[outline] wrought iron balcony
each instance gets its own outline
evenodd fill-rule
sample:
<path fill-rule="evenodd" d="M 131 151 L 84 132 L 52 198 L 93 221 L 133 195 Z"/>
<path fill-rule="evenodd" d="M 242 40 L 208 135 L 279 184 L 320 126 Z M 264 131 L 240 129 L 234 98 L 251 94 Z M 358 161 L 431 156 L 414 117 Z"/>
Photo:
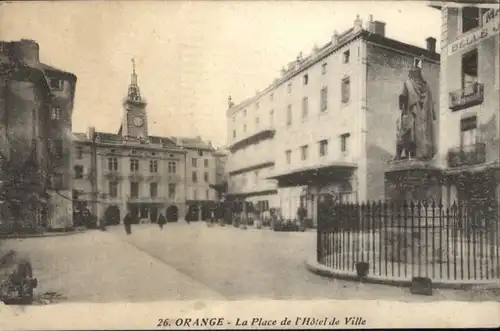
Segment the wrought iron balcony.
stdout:
<path fill-rule="evenodd" d="M 475 83 L 462 89 L 457 90 L 449 93 L 449 107 L 452 111 L 456 111 L 477 105 L 482 104 L 484 99 L 484 84 L 480 83 Z"/>
<path fill-rule="evenodd" d="M 484 163 L 486 160 L 486 149 L 484 143 L 478 143 L 471 145 L 458 147 L 449 149 L 448 154 L 448 166 L 451 168 L 466 166 L 470 166 Z"/>
<path fill-rule="evenodd" d="M 131 195 L 127 195 L 127 202 L 132 203 L 164 203 L 168 200 L 164 197 L 158 196 L 151 197 L 153 196 L 141 196 Z"/>
<path fill-rule="evenodd" d="M 118 171 L 112 170 L 105 170 L 104 172 L 104 176 L 106 179 L 113 180 L 121 180 L 123 179 L 123 175 Z M 91 180 L 93 175 L 91 174 L 90 173 L 88 179 Z"/>

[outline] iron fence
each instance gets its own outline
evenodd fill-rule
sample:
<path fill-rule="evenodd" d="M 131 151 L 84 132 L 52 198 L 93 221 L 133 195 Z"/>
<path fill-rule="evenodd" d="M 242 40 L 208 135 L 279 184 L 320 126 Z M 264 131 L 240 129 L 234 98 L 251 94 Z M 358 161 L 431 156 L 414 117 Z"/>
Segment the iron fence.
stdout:
<path fill-rule="evenodd" d="M 500 278 L 499 232 L 498 225 L 498 204 L 494 201 L 478 205 L 463 203 L 444 206 L 441 202 L 427 201 L 395 203 L 380 202 L 355 204 L 351 203 L 342 204 L 328 203 L 319 206 L 318 213 L 317 244 L 317 258 L 318 262 L 334 269 L 346 272 L 356 272 L 356 263 L 368 263 L 370 275 L 388 277 L 396 279 L 410 279 L 414 277 L 428 277 L 435 280 L 484 280 Z"/>

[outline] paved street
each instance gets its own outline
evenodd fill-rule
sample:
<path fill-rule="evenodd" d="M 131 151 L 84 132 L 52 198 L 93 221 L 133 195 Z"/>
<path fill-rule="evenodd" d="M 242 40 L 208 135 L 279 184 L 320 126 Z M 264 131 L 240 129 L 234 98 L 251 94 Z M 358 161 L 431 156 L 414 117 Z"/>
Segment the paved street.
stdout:
<path fill-rule="evenodd" d="M 183 299 L 253 299 L 258 298 L 281 299 L 381 299 L 411 301 L 461 300 L 480 300 L 495 299 L 488 293 L 468 292 L 449 290 L 436 290 L 434 296 L 428 297 L 411 295 L 408 289 L 382 285 L 367 284 L 329 279 L 311 273 L 304 267 L 304 260 L 315 252 L 315 233 L 278 233 L 267 230 L 249 229 L 245 231 L 231 226 L 221 227 L 208 227 L 203 223 L 188 224 L 181 222 L 167 225 L 162 232 L 154 225 L 135 225 L 131 236 L 126 236 L 122 226 L 109 227 L 107 232 L 92 231 L 77 235 L 49 238 L 26 239 L 4 243 L 31 257 L 40 285 L 37 293 L 57 292 L 64 296 L 66 301 L 109 302 L 116 301 L 147 301 Z"/>

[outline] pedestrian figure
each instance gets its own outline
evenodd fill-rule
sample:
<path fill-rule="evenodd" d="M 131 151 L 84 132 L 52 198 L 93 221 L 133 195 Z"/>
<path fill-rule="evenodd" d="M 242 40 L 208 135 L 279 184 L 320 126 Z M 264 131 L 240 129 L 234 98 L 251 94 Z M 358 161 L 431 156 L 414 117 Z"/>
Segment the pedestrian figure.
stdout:
<path fill-rule="evenodd" d="M 162 230 L 164 226 L 167 222 L 165 217 L 164 217 L 162 213 L 161 212 L 158 218 L 158 223 L 161 230 Z"/>
<path fill-rule="evenodd" d="M 129 235 L 131 234 L 131 232 L 132 216 L 129 211 L 127 213 L 124 218 L 123 223 L 124 221 L 125 230 L 128 236 Z"/>

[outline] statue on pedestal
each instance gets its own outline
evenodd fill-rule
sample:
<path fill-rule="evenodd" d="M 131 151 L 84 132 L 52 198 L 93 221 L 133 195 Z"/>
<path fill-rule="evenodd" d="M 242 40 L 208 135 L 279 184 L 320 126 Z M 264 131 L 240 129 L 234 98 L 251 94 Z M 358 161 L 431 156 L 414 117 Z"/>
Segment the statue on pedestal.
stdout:
<path fill-rule="evenodd" d="M 434 129 L 436 118 L 435 110 L 431 91 L 430 87 L 422 76 L 421 69 L 417 63 L 410 71 L 408 79 L 404 83 L 402 90 L 399 96 L 399 107 L 401 114 L 397 121 L 397 146 L 395 159 L 398 160 L 405 158 L 409 159 L 428 160 L 432 159 L 436 152 Z"/>

